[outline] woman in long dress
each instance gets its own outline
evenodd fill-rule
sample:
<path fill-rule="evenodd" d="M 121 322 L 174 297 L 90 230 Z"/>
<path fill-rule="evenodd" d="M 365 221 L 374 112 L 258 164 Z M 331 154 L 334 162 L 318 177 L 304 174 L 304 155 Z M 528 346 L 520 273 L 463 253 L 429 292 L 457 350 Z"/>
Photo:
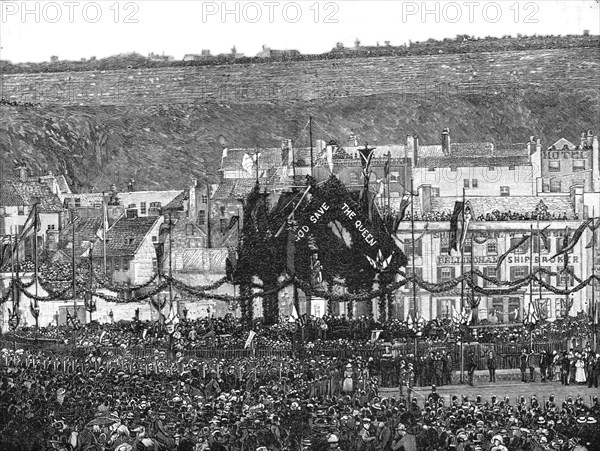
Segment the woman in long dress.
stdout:
<path fill-rule="evenodd" d="M 344 373 L 344 377 L 343 381 L 342 390 L 345 393 L 352 393 L 353 391 L 353 369 L 351 363 L 347 364 Z"/>
<path fill-rule="evenodd" d="M 577 353 L 576 356 L 576 361 L 575 366 L 576 370 L 575 375 L 575 382 L 578 383 L 584 383 L 586 382 L 586 378 L 584 368 L 585 365 L 583 360 L 581 356 L 581 354 Z"/>

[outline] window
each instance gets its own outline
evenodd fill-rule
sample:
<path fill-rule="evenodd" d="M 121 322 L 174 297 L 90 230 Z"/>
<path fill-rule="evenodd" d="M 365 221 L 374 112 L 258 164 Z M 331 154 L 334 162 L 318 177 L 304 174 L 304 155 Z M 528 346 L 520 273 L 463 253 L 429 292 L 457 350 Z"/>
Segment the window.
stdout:
<path fill-rule="evenodd" d="M 586 169 L 585 160 L 573 160 L 573 171 L 583 171 Z"/>
<path fill-rule="evenodd" d="M 551 180 L 550 185 L 550 192 L 561 192 L 562 190 L 562 185 L 560 180 Z"/>
<path fill-rule="evenodd" d="M 186 227 L 186 236 L 193 236 L 197 233 L 195 233 L 196 230 L 193 224 L 187 224 Z"/>
<path fill-rule="evenodd" d="M 188 239 L 188 248 L 200 248 L 204 247 L 203 245 L 203 241 L 201 237 L 193 237 Z"/>
<path fill-rule="evenodd" d="M 136 209 L 137 207 L 138 206 L 134 203 L 128 205 L 128 209 Z"/>
<path fill-rule="evenodd" d="M 350 185 L 356 185 L 359 183 L 358 178 L 358 174 L 354 172 L 351 172 L 349 175 L 349 181 Z"/>
<path fill-rule="evenodd" d="M 201 202 L 202 200 L 202 204 L 207 204 L 208 202 L 208 196 L 206 195 L 202 195 Z"/>
<path fill-rule="evenodd" d="M 74 200 L 75 208 L 77 208 L 81 207 L 81 199 L 79 198 L 75 198 Z"/>
<path fill-rule="evenodd" d="M 486 246 L 487 254 L 497 254 L 497 240 L 495 239 L 488 239 L 486 243 Z"/>
<path fill-rule="evenodd" d="M 451 172 L 457 172 L 457 167 L 455 166 L 450 168 L 451 170 Z"/>
<path fill-rule="evenodd" d="M 422 255 L 422 239 L 419 239 L 415 240 L 414 245 L 415 257 L 421 257 Z M 405 249 L 405 253 L 407 257 L 412 257 L 413 246 L 412 241 L 409 243 L 407 242 L 404 247 Z"/>
<path fill-rule="evenodd" d="M 24 206 L 18 206 L 18 215 L 24 215 Z"/>
<path fill-rule="evenodd" d="M 563 298 L 556 298 L 555 301 L 555 317 L 557 318 L 561 318 L 565 316 L 566 314 L 565 299 Z"/>
<path fill-rule="evenodd" d="M 468 179 L 464 179 L 463 184 L 464 188 L 470 188 L 470 180 Z"/>
<path fill-rule="evenodd" d="M 151 238 L 152 242 L 157 242 L 157 238 L 159 237 L 156 236 L 152 236 Z"/>
<path fill-rule="evenodd" d="M 471 237 L 468 237 L 465 239 L 463 252 L 466 254 L 471 254 L 472 252 L 473 242 Z"/>
<path fill-rule="evenodd" d="M 126 256 L 123 260 L 123 269 L 124 271 L 128 271 L 130 267 L 130 262 L 128 258 Z"/>
<path fill-rule="evenodd" d="M 520 321 L 522 317 L 520 313 L 520 307 L 521 301 L 519 297 L 510 297 L 508 300 L 508 323 L 515 323 Z"/>
<path fill-rule="evenodd" d="M 48 230 L 55 230 L 55 225 L 53 224 L 48 224 L 47 229 Z"/>
<path fill-rule="evenodd" d="M 454 279 L 455 275 L 455 268 L 453 267 L 440 267 L 442 268 L 438 268 L 438 282 L 446 282 L 451 280 Z"/>
<path fill-rule="evenodd" d="M 510 196 L 510 188 L 507 186 L 501 186 L 500 189 L 500 195 L 503 196 Z"/>
<path fill-rule="evenodd" d="M 553 161 L 549 161 L 549 165 L 548 166 L 549 172 L 560 172 L 560 161 L 558 160 L 551 160 Z"/>
<path fill-rule="evenodd" d="M 430 172 L 435 172 L 435 167 L 429 167 L 428 170 Z"/>
<path fill-rule="evenodd" d="M 483 267 L 483 272 L 484 276 L 491 278 L 499 278 L 498 272 L 496 271 L 496 267 L 493 267 L 489 266 L 491 267 Z M 496 285 L 484 278 L 483 281 L 483 286 L 486 287 L 494 286 Z"/>
<path fill-rule="evenodd" d="M 550 180 L 548 179 L 542 179 L 542 192 L 550 192 Z"/>
<path fill-rule="evenodd" d="M 440 254 L 447 254 L 449 250 L 449 238 L 448 234 L 443 233 L 445 234 L 441 234 L 440 241 Z"/>
<path fill-rule="evenodd" d="M 568 271 L 564 271 L 558 276 L 557 277 L 557 283 L 558 287 L 573 286 L 574 284 L 574 279 L 572 275 L 571 274 L 574 270 L 573 266 L 568 266 Z"/>
<path fill-rule="evenodd" d="M 221 216 L 225 216 L 226 210 L 226 208 L 222 206 L 221 208 L 220 206 L 220 214 Z"/>
<path fill-rule="evenodd" d="M 515 169 L 515 165 L 509 165 L 509 171 L 514 171 Z"/>
<path fill-rule="evenodd" d="M 534 234 L 532 240 L 533 248 L 533 252 L 536 253 L 545 252 L 545 253 L 549 252 L 550 246 L 549 240 L 545 240 L 542 235 L 538 237 L 534 231 Z"/>
<path fill-rule="evenodd" d="M 511 279 L 510 280 L 514 282 L 514 281 L 519 279 L 523 279 L 527 277 L 529 268 L 526 266 L 519 266 L 517 267 L 511 267 L 510 270 L 510 275 Z"/>
<path fill-rule="evenodd" d="M 495 169 L 495 166 L 489 166 L 488 169 L 490 171 L 495 171 L 496 167 Z"/>
<path fill-rule="evenodd" d="M 440 189 L 437 187 L 432 187 L 431 191 L 432 197 L 440 197 Z"/>
<path fill-rule="evenodd" d="M 437 299 L 437 318 L 444 319 L 450 319 L 452 316 L 452 308 L 454 305 L 454 301 L 450 299 Z"/>
<path fill-rule="evenodd" d="M 504 322 L 504 302 L 503 298 L 493 298 L 492 303 L 492 308 L 488 316 L 488 320 L 490 316 L 495 317 L 496 317 L 498 322 Z"/>
<path fill-rule="evenodd" d="M 94 203 L 93 206 L 93 208 L 101 208 L 102 206 L 102 204 L 100 203 Z"/>
<path fill-rule="evenodd" d="M 220 227 L 221 233 L 223 233 L 227 230 L 228 224 L 228 220 L 225 218 L 221 218 L 220 221 Z"/>
<path fill-rule="evenodd" d="M 529 240 L 519 246 L 514 252 L 519 254 L 523 254 L 529 251 Z M 516 237 L 510 239 L 511 244 L 511 248 L 512 246 L 517 244 L 521 239 L 522 238 Z"/>
<path fill-rule="evenodd" d="M 156 272 L 158 271 L 158 263 L 156 258 L 154 258 L 153 257 L 152 262 L 153 271 Z"/>
<path fill-rule="evenodd" d="M 206 221 L 206 211 L 204 210 L 199 210 L 198 219 L 198 225 L 202 226 L 205 225 Z"/>
<path fill-rule="evenodd" d="M 478 188 L 478 181 L 477 179 L 473 179 L 471 183 L 472 183 L 472 188 Z"/>
<path fill-rule="evenodd" d="M 128 245 L 133 245 L 135 240 L 134 238 L 127 238 Z"/>
<path fill-rule="evenodd" d="M 143 216 L 144 215 L 147 213 L 146 202 L 141 202 L 140 205 L 140 212 Z"/>
<path fill-rule="evenodd" d="M 150 209 L 153 210 L 160 209 L 162 205 L 161 202 L 151 202 L 150 205 Z"/>

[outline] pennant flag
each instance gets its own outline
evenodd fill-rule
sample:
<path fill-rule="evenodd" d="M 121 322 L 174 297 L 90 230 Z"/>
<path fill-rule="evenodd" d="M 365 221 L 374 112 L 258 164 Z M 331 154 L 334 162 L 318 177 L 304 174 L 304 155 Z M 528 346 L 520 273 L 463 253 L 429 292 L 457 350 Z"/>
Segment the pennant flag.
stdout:
<path fill-rule="evenodd" d="M 34 232 L 36 232 L 39 230 L 40 222 L 38 207 L 38 203 L 34 204 L 24 225 L 23 230 L 20 235 L 19 241 L 21 241 L 29 236 Z"/>
<path fill-rule="evenodd" d="M 300 325 L 303 327 L 306 325 L 307 321 L 307 315 L 306 313 L 302 315 L 299 320 Z"/>
<path fill-rule="evenodd" d="M 572 238 L 569 243 L 569 227 L 567 226 L 565 230 L 565 234 L 563 240 L 563 244 L 562 249 L 553 256 L 548 259 L 551 260 L 558 256 L 562 255 L 573 250 L 573 249 L 585 231 L 586 228 L 593 222 L 593 218 L 590 218 L 582 223 L 575 231 Z"/>
<path fill-rule="evenodd" d="M 594 242 L 594 240 L 596 244 L 600 243 L 600 238 L 598 238 L 597 233 L 597 232 L 600 227 L 600 218 L 596 220 L 595 224 L 590 225 L 590 230 L 593 234 L 592 237 L 586 247 L 587 249 L 591 249 L 593 246 Z"/>
<path fill-rule="evenodd" d="M 400 203 L 399 210 L 399 220 L 401 221 L 405 218 L 405 213 L 410 204 L 412 195 L 408 194 L 405 194 L 402 199 Z"/>
<path fill-rule="evenodd" d="M 361 158 L 361 162 L 363 170 L 363 174 L 366 178 L 368 176 L 371 163 L 374 153 L 375 148 L 368 147 L 368 143 L 366 143 L 364 148 L 359 149 L 359 153 Z"/>
<path fill-rule="evenodd" d="M 458 222 L 464 208 L 464 203 L 461 201 L 456 201 L 454 207 L 450 222 L 450 245 L 448 249 L 448 254 L 451 255 L 451 250 L 457 250 L 458 240 Z"/>
<path fill-rule="evenodd" d="M 538 316 L 534 308 L 532 303 L 530 303 L 528 307 L 528 311 L 523 320 L 523 324 L 527 326 L 535 325 L 538 321 Z"/>
<path fill-rule="evenodd" d="M 503 262 L 509 254 L 524 244 L 530 239 L 530 235 L 524 235 L 521 239 L 510 247 L 504 254 L 500 256 L 496 265 L 496 270 L 498 270 Z"/>
<path fill-rule="evenodd" d="M 299 320 L 299 316 L 296 308 L 293 304 L 292 306 L 291 313 L 288 322 L 293 323 L 297 322 Z"/>
<path fill-rule="evenodd" d="M 30 311 L 33 317 L 36 319 L 38 318 L 40 313 L 39 309 L 40 308 L 36 306 L 35 307 L 33 302 L 30 302 Z"/>
<path fill-rule="evenodd" d="M 460 324 L 461 320 L 461 316 L 460 315 L 454 306 L 455 305 L 451 305 L 451 316 L 452 322 L 456 324 Z"/>
<path fill-rule="evenodd" d="M 252 330 L 249 333 L 249 335 L 245 343 L 244 349 L 246 349 L 250 347 L 252 343 L 255 336 L 256 336 L 256 332 Z"/>
<path fill-rule="evenodd" d="M 382 330 L 372 330 L 371 337 L 371 343 L 375 343 L 379 338 L 380 334 L 381 334 Z"/>
<path fill-rule="evenodd" d="M 412 329 L 414 325 L 413 323 L 413 319 L 411 314 L 409 312 L 407 319 L 407 325 L 409 329 Z"/>
<path fill-rule="evenodd" d="M 235 215 L 230 218 L 230 221 L 227 227 L 223 233 L 224 234 L 228 233 L 234 227 L 238 224 L 240 218 L 239 215 Z"/>
<path fill-rule="evenodd" d="M 100 240 L 105 240 L 109 226 L 108 219 L 108 203 L 106 197 L 103 192 L 102 201 L 102 220 L 101 229 L 99 229 L 96 235 Z"/>
<path fill-rule="evenodd" d="M 459 223 L 461 227 L 460 240 L 460 245 L 458 249 L 460 251 L 464 249 L 464 245 L 467 237 L 467 233 L 469 224 L 472 218 L 472 210 L 470 202 L 466 201 L 464 205 L 463 214 L 460 219 Z"/>

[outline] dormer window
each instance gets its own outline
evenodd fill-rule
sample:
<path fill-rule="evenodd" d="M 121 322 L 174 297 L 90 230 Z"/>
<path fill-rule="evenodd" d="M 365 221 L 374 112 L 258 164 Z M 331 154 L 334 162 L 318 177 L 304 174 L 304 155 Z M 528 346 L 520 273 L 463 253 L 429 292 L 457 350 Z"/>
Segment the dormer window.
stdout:
<path fill-rule="evenodd" d="M 127 241 L 128 245 L 133 245 L 135 240 L 134 238 L 127 238 Z"/>

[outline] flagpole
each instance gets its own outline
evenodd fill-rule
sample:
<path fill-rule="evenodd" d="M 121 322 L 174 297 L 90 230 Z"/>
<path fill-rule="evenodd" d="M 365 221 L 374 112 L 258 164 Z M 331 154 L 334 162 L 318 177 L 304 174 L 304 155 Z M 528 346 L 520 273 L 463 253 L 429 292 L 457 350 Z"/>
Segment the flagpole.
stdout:
<path fill-rule="evenodd" d="M 37 246 L 37 237 L 39 225 L 38 220 L 38 204 L 36 203 L 33 208 L 34 208 L 34 232 L 33 236 L 34 244 L 33 242 L 34 260 L 34 275 L 35 293 L 36 299 L 34 299 L 34 310 L 38 309 L 38 302 L 37 298 L 38 294 L 38 269 Z M 35 317 L 36 331 L 36 335 L 37 337 L 38 321 L 39 315 Z"/>
<path fill-rule="evenodd" d="M 595 238 L 596 231 L 593 226 L 592 231 L 592 282 L 591 286 L 592 290 L 592 306 L 594 307 L 593 330 L 593 339 L 594 349 L 597 353 L 597 346 L 598 324 L 598 313 L 597 311 L 598 307 L 595 302 L 595 285 L 599 282 L 595 280 L 595 249 L 596 245 Z M 600 220 L 595 218 L 595 207 L 592 207 L 592 218 L 594 218 L 591 225 L 596 226 L 596 220 Z"/>
<path fill-rule="evenodd" d="M 310 163 L 311 177 L 315 178 L 314 177 L 314 172 L 313 167 L 314 163 L 313 154 L 313 144 L 312 123 L 312 115 L 309 115 L 309 131 L 310 151 L 310 157 L 311 161 Z"/>
<path fill-rule="evenodd" d="M 415 238 L 414 215 L 414 182 L 411 176 L 410 194 L 411 198 L 411 228 L 412 250 L 412 274 L 413 278 L 412 285 L 413 297 L 413 301 L 415 309 L 415 343 L 414 342 L 415 350 L 415 357 L 418 358 L 418 334 L 417 319 L 419 315 L 419 307 L 417 304 L 416 285 L 415 256 Z"/>
<path fill-rule="evenodd" d="M 104 274 L 107 275 L 107 268 L 106 245 L 106 240 L 107 232 L 106 228 L 107 214 L 107 207 L 106 202 L 105 193 L 103 190 L 102 195 L 102 203 L 103 209 L 102 213 L 103 217 L 102 216 L 103 238 L 103 266 Z"/>
<path fill-rule="evenodd" d="M 462 236 L 458 238 L 460 242 L 460 262 L 461 284 L 461 319 L 464 311 L 464 280 L 463 276 L 464 272 L 464 247 L 462 241 Z M 460 384 L 464 383 L 464 340 L 463 336 L 464 332 L 462 326 L 460 330 L 461 344 L 460 342 L 461 350 L 461 366 Z M 463 185 L 462 196 L 462 207 L 461 211 L 462 217 L 462 227 L 461 234 L 464 230 L 465 222 L 465 217 L 464 213 L 465 209 L 465 189 Z"/>
<path fill-rule="evenodd" d="M 73 330 L 73 346 L 76 347 L 76 337 L 75 320 L 77 317 L 77 297 L 76 274 L 75 244 L 75 210 L 73 207 L 72 212 L 72 272 L 73 282 L 72 280 L 73 302 L 73 322 L 72 326 Z"/>
<path fill-rule="evenodd" d="M 390 192 L 390 188 L 391 168 L 391 153 L 392 152 L 388 153 L 388 164 L 387 185 L 387 213 L 389 216 L 390 212 L 390 196 L 391 198 Z"/>
<path fill-rule="evenodd" d="M 533 280 L 532 276 L 533 268 L 533 240 L 532 238 L 529 247 L 530 247 L 530 258 L 529 267 L 530 285 L 529 290 L 530 304 L 533 308 Z M 531 239 L 533 236 L 533 224 L 530 224 L 530 235 Z M 539 235 L 538 237 L 538 247 L 539 245 Z M 534 307 L 534 311 L 536 310 Z"/>
<path fill-rule="evenodd" d="M 539 216 L 537 219 L 537 231 L 538 253 L 538 277 L 540 277 L 539 288 L 539 301 L 541 304 L 542 294 L 542 286 L 541 279 L 542 275 L 541 270 L 541 244 L 540 237 L 539 220 Z M 549 304 L 547 308 L 550 308 Z"/>

